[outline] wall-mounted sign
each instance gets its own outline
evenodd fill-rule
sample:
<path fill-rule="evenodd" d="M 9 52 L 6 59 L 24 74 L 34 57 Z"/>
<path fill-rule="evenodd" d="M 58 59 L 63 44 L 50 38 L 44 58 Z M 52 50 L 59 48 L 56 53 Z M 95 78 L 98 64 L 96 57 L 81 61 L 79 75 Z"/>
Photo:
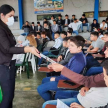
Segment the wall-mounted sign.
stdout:
<path fill-rule="evenodd" d="M 63 0 L 34 0 L 34 6 L 35 14 L 49 13 L 59 12 L 63 12 Z"/>

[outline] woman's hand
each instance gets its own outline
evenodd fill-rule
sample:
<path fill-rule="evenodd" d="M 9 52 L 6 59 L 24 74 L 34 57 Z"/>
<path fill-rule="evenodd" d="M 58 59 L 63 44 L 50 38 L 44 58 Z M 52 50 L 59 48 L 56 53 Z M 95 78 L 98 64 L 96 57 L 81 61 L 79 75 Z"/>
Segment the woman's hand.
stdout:
<path fill-rule="evenodd" d="M 56 63 L 54 63 L 48 66 L 49 69 L 53 69 L 55 72 L 59 72 L 63 70 L 62 69 L 65 67 L 63 65 Z"/>
<path fill-rule="evenodd" d="M 39 51 L 34 47 L 28 47 L 28 46 L 24 48 L 25 53 L 29 53 L 29 52 L 35 55 L 40 58 L 42 57 L 39 55 Z"/>
<path fill-rule="evenodd" d="M 84 87 L 82 88 L 81 88 L 80 92 L 81 96 L 85 96 L 86 92 L 90 90 L 89 89 L 88 87 Z"/>
<path fill-rule="evenodd" d="M 70 108 L 85 108 L 77 103 L 72 103 L 70 106 Z"/>

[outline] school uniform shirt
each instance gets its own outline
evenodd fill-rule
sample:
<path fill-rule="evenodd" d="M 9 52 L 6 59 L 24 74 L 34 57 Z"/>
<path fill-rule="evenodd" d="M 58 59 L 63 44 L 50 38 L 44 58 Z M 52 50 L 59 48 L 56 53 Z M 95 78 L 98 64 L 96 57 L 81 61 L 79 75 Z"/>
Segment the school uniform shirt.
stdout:
<path fill-rule="evenodd" d="M 70 60 L 70 61 L 64 66 L 71 70 L 75 72 L 80 74 L 83 70 L 83 69 L 86 65 L 86 58 L 84 54 L 82 53 L 84 52 L 82 52 L 78 53 L 74 54 L 74 55 Z M 55 78 L 55 81 L 64 80 L 70 80 L 68 78 L 62 75 L 60 75 L 60 76 Z"/>
<path fill-rule="evenodd" d="M 58 25 L 59 24 L 55 24 L 54 26 L 54 23 L 51 27 L 52 32 L 54 32 L 54 33 L 58 31 L 59 30 Z"/>
<path fill-rule="evenodd" d="M 103 23 L 101 23 L 100 26 L 101 29 L 102 27 L 105 29 L 106 27 L 107 29 L 107 24 L 105 23 L 104 28 L 103 26 Z"/>
<path fill-rule="evenodd" d="M 68 25 L 70 24 L 70 19 L 64 19 L 63 21 L 65 26 L 65 24 L 69 24 Z"/>
<path fill-rule="evenodd" d="M 85 19 L 85 23 L 89 23 L 88 22 L 87 18 L 81 18 L 79 19 L 82 23 Z"/>
<path fill-rule="evenodd" d="M 99 108 L 100 106 L 104 106 L 108 104 L 108 87 L 104 87 L 96 88 L 95 87 L 91 88 L 88 92 L 86 92 L 85 96 L 81 96 L 80 92 L 77 96 L 78 99 L 82 106 L 86 108 Z"/>
<path fill-rule="evenodd" d="M 55 39 L 55 43 L 53 47 L 54 48 L 58 49 L 62 44 L 63 41 L 62 41 L 61 37 L 57 37 L 59 38 Z"/>
<path fill-rule="evenodd" d="M 62 26 L 63 24 L 63 20 L 61 19 L 59 20 L 58 18 L 57 22 L 58 26 Z"/>
<path fill-rule="evenodd" d="M 73 31 L 77 31 L 78 30 L 78 26 L 77 23 L 73 23 L 75 22 L 71 23 L 67 26 L 73 29 Z"/>
<path fill-rule="evenodd" d="M 92 42 L 91 46 L 94 48 L 99 48 L 98 52 L 100 52 L 103 48 L 105 43 L 104 42 L 102 39 L 98 38 L 97 40 Z"/>

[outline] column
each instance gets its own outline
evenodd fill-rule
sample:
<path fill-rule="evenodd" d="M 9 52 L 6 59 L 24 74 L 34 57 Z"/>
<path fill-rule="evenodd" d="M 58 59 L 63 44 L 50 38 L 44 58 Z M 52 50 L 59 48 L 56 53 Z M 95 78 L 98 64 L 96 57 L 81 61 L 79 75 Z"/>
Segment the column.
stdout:
<path fill-rule="evenodd" d="M 95 0 L 94 7 L 94 19 L 97 19 L 98 22 L 99 9 L 99 0 Z"/>

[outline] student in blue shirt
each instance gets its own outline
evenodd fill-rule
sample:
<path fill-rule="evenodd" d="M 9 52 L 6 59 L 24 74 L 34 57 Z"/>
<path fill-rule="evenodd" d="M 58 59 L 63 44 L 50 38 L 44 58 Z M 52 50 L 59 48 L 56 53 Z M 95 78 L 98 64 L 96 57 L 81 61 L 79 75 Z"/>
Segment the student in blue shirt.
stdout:
<path fill-rule="evenodd" d="M 77 37 L 72 37 L 70 38 L 69 51 L 75 55 L 70 59 L 70 60 L 65 66 L 69 69 L 77 73 L 82 74 L 80 73 L 84 70 L 83 69 L 86 65 L 86 58 L 82 51 L 82 49 L 84 45 L 85 41 L 83 37 L 79 36 L 75 36 Z M 69 79 L 65 77 L 66 76 L 61 75 L 58 77 L 47 77 L 42 80 L 42 84 L 39 86 L 38 86 L 37 90 L 41 97 L 46 101 L 50 100 L 51 99 L 51 95 L 49 91 L 50 90 L 56 91 L 61 90 L 56 86 L 58 85 L 58 81 L 61 80 L 65 80 Z M 50 68 L 52 68 L 51 65 L 47 66 Z M 62 70 L 61 68 L 60 72 Z"/>

